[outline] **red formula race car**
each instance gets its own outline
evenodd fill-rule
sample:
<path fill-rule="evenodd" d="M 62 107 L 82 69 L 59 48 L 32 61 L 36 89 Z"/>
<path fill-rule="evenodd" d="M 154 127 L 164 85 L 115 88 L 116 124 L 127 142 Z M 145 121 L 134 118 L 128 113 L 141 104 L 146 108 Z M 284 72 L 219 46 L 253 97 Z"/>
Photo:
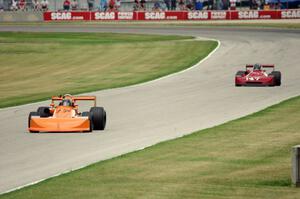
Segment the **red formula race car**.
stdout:
<path fill-rule="evenodd" d="M 90 132 L 93 130 L 104 130 L 106 123 L 106 113 L 103 107 L 96 107 L 96 96 L 74 96 L 67 94 L 63 96 L 56 96 L 52 97 L 52 101 L 49 107 L 39 107 L 36 112 L 30 112 L 28 119 L 28 128 L 29 132 Z M 90 108 L 90 112 L 79 112 L 78 105 L 75 103 L 78 101 L 94 101 L 94 106 Z"/>
<path fill-rule="evenodd" d="M 252 65 L 246 65 L 246 70 L 244 71 L 238 71 L 235 76 L 235 85 L 238 86 L 280 86 L 281 84 L 281 72 L 279 71 L 275 71 L 275 66 L 273 65 L 269 65 L 256 64 Z M 267 71 L 267 70 L 272 70 L 268 72 Z"/>

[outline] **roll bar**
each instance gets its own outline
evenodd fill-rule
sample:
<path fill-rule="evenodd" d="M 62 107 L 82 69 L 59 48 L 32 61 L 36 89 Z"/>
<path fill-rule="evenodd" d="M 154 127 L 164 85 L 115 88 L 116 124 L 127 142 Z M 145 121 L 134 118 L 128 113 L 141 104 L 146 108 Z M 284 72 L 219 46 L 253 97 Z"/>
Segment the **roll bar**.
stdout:
<path fill-rule="evenodd" d="M 65 95 L 63 96 L 52 96 L 51 101 L 52 99 L 52 104 L 55 101 L 61 101 L 67 97 L 71 99 L 74 103 L 77 101 L 94 101 L 94 106 L 96 106 L 96 96 L 75 96 L 69 95 Z"/>

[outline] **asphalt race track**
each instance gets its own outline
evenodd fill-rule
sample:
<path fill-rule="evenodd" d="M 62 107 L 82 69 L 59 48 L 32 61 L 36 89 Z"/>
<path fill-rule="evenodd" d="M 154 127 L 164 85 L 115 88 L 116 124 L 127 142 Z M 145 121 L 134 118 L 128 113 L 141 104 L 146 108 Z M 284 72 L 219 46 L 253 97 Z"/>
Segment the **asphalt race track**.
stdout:
<path fill-rule="evenodd" d="M 221 41 L 221 46 L 213 55 L 201 64 L 185 72 L 155 81 L 141 85 L 92 93 L 98 97 L 98 104 L 104 106 L 108 115 L 108 121 L 107 128 L 104 132 L 96 131 L 92 133 L 60 133 L 52 134 L 48 133 L 34 134 L 27 133 L 27 121 L 28 113 L 35 110 L 39 105 L 48 105 L 49 102 L 44 102 L 5 109 L 0 110 L 0 192 L 4 192 L 60 173 L 81 167 L 91 163 L 143 148 L 165 140 L 175 138 L 202 129 L 223 123 L 257 111 L 286 99 L 300 94 L 300 30 L 292 30 L 260 29 L 213 28 L 171 27 L 173 28 L 125 27 L 119 28 L 115 25 L 107 26 L 96 25 L 87 27 L 54 25 L 48 26 L 5 26 L 1 25 L 0 31 L 78 31 L 101 32 L 123 32 L 192 35 L 199 37 L 215 38 Z M 274 63 L 283 74 L 282 87 L 234 87 L 234 77 L 236 71 L 242 69 L 246 63 Z"/>

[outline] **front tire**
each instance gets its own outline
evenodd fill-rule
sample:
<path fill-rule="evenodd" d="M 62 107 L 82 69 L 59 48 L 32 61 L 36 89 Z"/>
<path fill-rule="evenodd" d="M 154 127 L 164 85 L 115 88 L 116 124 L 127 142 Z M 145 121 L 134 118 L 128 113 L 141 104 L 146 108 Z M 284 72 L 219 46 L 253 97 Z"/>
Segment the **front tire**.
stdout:
<path fill-rule="evenodd" d="M 40 117 L 50 117 L 51 115 L 49 107 L 40 107 L 37 109 L 37 113 L 38 113 Z"/>
<path fill-rule="evenodd" d="M 241 77 L 247 72 L 245 71 L 238 71 L 236 74 L 236 76 Z"/>
<path fill-rule="evenodd" d="M 104 130 L 106 125 L 106 113 L 103 107 L 93 107 L 90 109 L 91 119 L 92 117 L 93 129 L 96 130 Z"/>

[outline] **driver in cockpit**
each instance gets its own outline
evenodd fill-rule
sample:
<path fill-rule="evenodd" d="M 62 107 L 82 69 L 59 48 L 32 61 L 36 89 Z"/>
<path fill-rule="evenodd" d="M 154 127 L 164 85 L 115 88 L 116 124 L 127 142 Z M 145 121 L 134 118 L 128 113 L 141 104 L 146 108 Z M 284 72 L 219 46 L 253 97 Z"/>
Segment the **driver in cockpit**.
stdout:
<path fill-rule="evenodd" d="M 261 70 L 262 68 L 261 64 L 254 64 L 253 69 L 254 70 Z"/>
<path fill-rule="evenodd" d="M 70 99 L 63 99 L 61 103 L 62 106 L 72 106 L 72 103 Z"/>

